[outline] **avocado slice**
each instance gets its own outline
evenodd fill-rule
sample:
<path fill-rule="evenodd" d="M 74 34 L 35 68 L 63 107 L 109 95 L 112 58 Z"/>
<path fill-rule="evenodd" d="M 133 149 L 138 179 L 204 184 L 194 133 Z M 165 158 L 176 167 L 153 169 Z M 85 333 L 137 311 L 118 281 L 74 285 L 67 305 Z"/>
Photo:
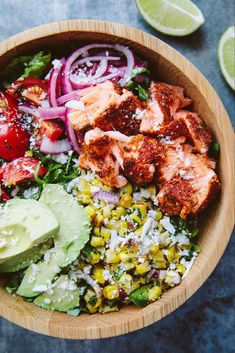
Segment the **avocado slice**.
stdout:
<path fill-rule="evenodd" d="M 38 268 L 37 274 L 33 273 L 35 272 L 32 266 L 29 266 L 26 272 L 22 282 L 17 291 L 17 294 L 26 297 L 33 297 L 39 294 L 41 292 L 34 290 L 52 282 L 55 276 L 59 273 L 61 268 L 65 267 L 75 260 L 76 260 L 79 255 L 81 250 L 85 245 L 89 239 L 90 228 L 90 224 L 88 216 L 83 206 L 79 205 L 75 199 L 63 189 L 63 187 L 57 184 L 48 184 L 44 186 L 40 200 L 43 203 L 49 206 L 58 219 L 59 225 L 59 232 L 54 238 L 54 248 L 49 250 L 49 256 L 45 255 L 47 259 L 41 261 L 37 264 Z"/>
<path fill-rule="evenodd" d="M 44 202 L 52 211 L 58 220 L 59 224 L 59 231 L 54 240 L 56 251 L 57 265 L 63 268 L 75 260 L 76 260 L 82 249 L 89 239 L 90 227 L 90 223 L 89 218 L 84 207 L 78 204 L 78 202 L 74 199 L 72 195 L 68 194 L 61 185 L 55 184 L 48 184 L 45 185 L 41 195 L 40 202 Z"/>
<path fill-rule="evenodd" d="M 35 200 L 14 199 L 9 201 L 3 206 L 0 209 L 0 264 L 4 263 L 8 260 L 8 264 L 11 265 L 11 261 L 15 264 L 22 254 L 40 244 L 47 241 L 50 238 L 56 234 L 59 225 L 57 219 L 48 206 Z"/>
<path fill-rule="evenodd" d="M 31 249 L 29 249 L 17 256 L 13 259 L 8 260 L 1 264 L 0 265 L 0 273 L 15 272 L 19 271 L 27 267 L 32 263 L 34 263 L 41 259 L 41 258 L 46 251 L 52 246 L 52 241 L 50 238 L 47 242 L 34 247 Z"/>
<path fill-rule="evenodd" d="M 61 275 L 53 284 L 50 289 L 49 294 L 45 292 L 35 298 L 34 302 L 36 305 L 49 310 L 54 310 L 66 312 L 67 311 L 75 308 L 79 306 L 80 297 L 81 293 L 75 282 L 66 275 Z"/>

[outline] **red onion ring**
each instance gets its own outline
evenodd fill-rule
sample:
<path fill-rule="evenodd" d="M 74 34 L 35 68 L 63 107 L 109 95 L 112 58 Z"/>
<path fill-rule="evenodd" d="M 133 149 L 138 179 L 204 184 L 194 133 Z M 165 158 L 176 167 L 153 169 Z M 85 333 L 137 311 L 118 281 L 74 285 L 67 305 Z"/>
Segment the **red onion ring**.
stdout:
<path fill-rule="evenodd" d="M 66 113 L 65 124 L 66 130 L 68 138 L 68 139 L 73 150 L 80 154 L 81 150 L 81 146 L 79 146 L 77 138 L 73 129 L 71 125 L 67 114 Z"/>
<path fill-rule="evenodd" d="M 82 89 L 77 89 L 79 90 L 73 91 L 58 98 L 57 101 L 58 105 L 60 105 L 64 104 L 68 101 L 76 99 L 78 99 L 78 94 L 81 90 Z"/>
<path fill-rule="evenodd" d="M 18 105 L 18 109 L 22 112 L 26 114 L 29 114 L 34 116 L 39 117 L 39 113 L 38 108 L 37 108 L 34 106 L 30 104 L 26 103 L 23 103 Z"/>
<path fill-rule="evenodd" d="M 41 121 L 42 120 L 54 119 L 59 118 L 63 120 L 65 120 L 66 107 L 59 107 L 47 108 L 39 107 L 38 110 Z"/>
<path fill-rule="evenodd" d="M 58 67 L 54 67 L 54 69 L 52 69 L 49 80 L 48 89 L 48 95 L 50 104 L 52 107 L 56 107 L 58 106 L 56 97 L 57 98 L 58 89 L 59 81 L 58 83 L 60 72 L 65 61 L 65 60 L 66 59 L 62 58 Z"/>

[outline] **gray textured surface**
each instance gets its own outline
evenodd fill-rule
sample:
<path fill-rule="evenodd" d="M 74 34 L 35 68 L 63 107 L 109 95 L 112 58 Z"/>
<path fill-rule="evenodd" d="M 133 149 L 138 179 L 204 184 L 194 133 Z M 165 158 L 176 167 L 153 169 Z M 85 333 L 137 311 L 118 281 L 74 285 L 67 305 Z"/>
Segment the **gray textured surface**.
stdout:
<path fill-rule="evenodd" d="M 99 353 L 138 353 L 142 352 L 151 353 L 233 353 L 235 349 L 235 283 L 234 279 L 235 267 L 235 240 L 233 236 L 225 253 L 215 271 L 197 293 L 180 308 L 161 321 L 143 330 L 120 337 L 97 341 L 71 341 L 51 338 L 27 331 L 12 324 L 0 318 L 0 353 L 43 353 L 50 352 Z M 195 1 L 202 11 L 205 17 L 205 24 L 198 32 L 186 38 L 172 38 L 159 34 L 146 24 L 140 17 L 137 11 L 134 0 L 28 0 L 0 0 L 0 40 L 30 27 L 58 20 L 86 18 L 109 20 L 126 24 L 142 29 L 162 39 L 180 51 L 201 70 L 219 94 L 234 124 L 235 120 L 234 94 L 223 80 L 217 62 L 217 43 L 220 37 L 227 27 L 235 22 L 235 5 L 233 0 L 203 0 Z"/>

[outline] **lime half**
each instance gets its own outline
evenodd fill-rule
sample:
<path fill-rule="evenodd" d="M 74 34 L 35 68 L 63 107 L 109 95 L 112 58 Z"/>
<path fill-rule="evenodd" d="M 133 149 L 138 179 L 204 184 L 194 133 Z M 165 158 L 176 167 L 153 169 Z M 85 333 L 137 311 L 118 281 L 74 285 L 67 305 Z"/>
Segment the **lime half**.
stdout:
<path fill-rule="evenodd" d="M 235 26 L 230 26 L 225 32 L 222 36 L 219 42 L 218 51 L 219 62 L 222 73 L 225 79 L 232 89 L 235 90 Z"/>
<path fill-rule="evenodd" d="M 204 18 L 202 13 L 196 5 L 189 0 L 136 0 L 137 6 L 141 14 L 146 21 L 154 28 L 162 33 L 174 36 L 183 36 L 188 35 L 192 33 L 198 29 L 204 22 Z"/>

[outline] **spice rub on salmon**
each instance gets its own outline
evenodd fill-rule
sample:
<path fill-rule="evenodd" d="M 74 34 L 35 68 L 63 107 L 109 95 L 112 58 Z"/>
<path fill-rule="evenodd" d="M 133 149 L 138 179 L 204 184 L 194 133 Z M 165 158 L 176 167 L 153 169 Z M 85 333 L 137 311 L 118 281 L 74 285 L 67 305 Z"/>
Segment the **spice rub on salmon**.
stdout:
<path fill-rule="evenodd" d="M 153 180 L 156 170 L 156 168 L 160 160 L 162 159 L 164 151 L 163 147 L 161 143 L 155 139 L 140 134 L 131 138 L 129 142 L 124 144 L 124 143 L 119 144 L 120 146 L 121 152 L 123 159 L 123 172 L 125 176 L 135 184 L 139 185 L 149 183 Z"/>
<path fill-rule="evenodd" d="M 80 100 L 79 102 L 80 106 L 76 107 L 69 112 L 68 115 L 69 120 L 72 126 L 75 130 L 80 130 L 86 128 L 90 125 L 90 126 L 99 128 L 105 131 L 115 130 L 127 135 L 135 135 L 139 133 L 140 124 L 144 113 L 144 103 L 139 100 L 133 93 L 125 89 L 121 89 L 118 85 L 110 81 L 106 81 L 106 82 L 84 89 L 79 92 Z"/>
<path fill-rule="evenodd" d="M 165 152 L 164 157 L 158 168 L 159 176 L 158 180 L 160 187 L 160 191 L 157 197 L 161 209 L 169 215 L 174 215 L 178 214 L 185 219 L 188 214 L 197 214 L 203 210 L 213 198 L 220 187 L 219 179 L 214 170 L 215 166 L 215 161 L 204 154 L 195 153 L 192 146 L 186 143 L 184 138 L 179 138 L 172 144 L 165 145 Z"/>
<path fill-rule="evenodd" d="M 174 121 L 174 113 L 179 109 L 181 109 L 191 104 L 192 100 L 184 96 L 184 92 L 183 88 L 176 86 L 169 85 L 164 83 L 157 83 L 152 80 L 149 90 L 149 95 L 150 97 L 147 103 L 147 111 L 144 117 L 141 122 L 140 128 L 140 132 L 142 133 L 158 135 L 167 133 L 170 129 L 169 128 L 170 124 Z"/>
<path fill-rule="evenodd" d="M 120 159 L 118 160 L 119 149 L 117 147 L 117 142 L 111 137 L 109 135 L 98 129 L 88 131 L 85 135 L 84 142 L 80 156 L 79 160 L 80 166 L 86 169 L 90 169 L 100 177 L 103 182 L 107 185 L 119 188 L 123 186 L 127 183 L 127 179 L 120 174 Z"/>

